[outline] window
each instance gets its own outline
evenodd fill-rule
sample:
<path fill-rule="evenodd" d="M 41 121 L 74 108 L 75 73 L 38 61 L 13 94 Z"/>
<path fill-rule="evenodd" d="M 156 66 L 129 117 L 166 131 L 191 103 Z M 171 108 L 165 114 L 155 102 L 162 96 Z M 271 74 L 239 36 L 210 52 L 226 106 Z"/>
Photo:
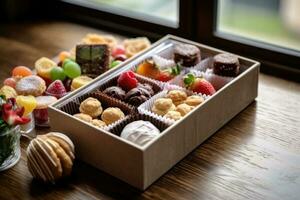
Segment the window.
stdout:
<path fill-rule="evenodd" d="M 59 9 L 61 14 L 68 17 L 75 18 L 81 21 L 88 21 L 94 24 L 96 23 L 115 29 L 119 29 L 140 35 L 142 34 L 149 35 L 154 38 L 158 38 L 167 33 L 180 35 L 191 36 L 191 17 L 192 1 L 172 0 L 148 0 L 144 1 L 132 0 L 58 0 L 55 4 L 57 9 Z"/>
<path fill-rule="evenodd" d="M 148 37 L 154 41 L 167 34 L 172 34 L 196 41 L 247 57 L 260 61 L 262 64 L 261 71 L 275 75 L 291 79 L 299 80 L 300 74 L 300 15 L 298 14 L 300 9 L 300 0 L 207 0 L 203 1 L 197 0 L 147 0 L 143 1 L 133 0 L 57 0 L 51 2 L 54 7 L 52 10 L 56 10 L 63 17 L 92 25 L 125 35 L 143 35 Z"/>
<path fill-rule="evenodd" d="M 244 0 L 219 0 L 218 3 L 217 30 L 218 31 L 255 40 L 261 42 L 267 43 L 286 48 L 300 51 L 300 17 L 299 13 L 300 7 L 300 0 L 250 0 L 252 1 Z"/>
<path fill-rule="evenodd" d="M 177 28 L 179 24 L 179 0 L 155 0 L 147 1 L 125 0 L 127 1 L 121 0 L 70 0 L 65 0 L 65 1 L 79 4 L 87 6 L 93 6 L 97 9 L 121 15 L 154 23 L 173 27 Z"/>

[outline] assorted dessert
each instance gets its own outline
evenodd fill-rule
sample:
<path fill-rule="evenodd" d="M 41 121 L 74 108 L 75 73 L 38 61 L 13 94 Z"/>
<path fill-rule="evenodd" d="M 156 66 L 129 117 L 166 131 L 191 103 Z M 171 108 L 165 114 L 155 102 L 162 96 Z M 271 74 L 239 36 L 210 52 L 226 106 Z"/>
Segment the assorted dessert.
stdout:
<path fill-rule="evenodd" d="M 160 130 L 154 125 L 151 122 L 142 120 L 138 120 L 130 123 L 125 126 L 122 131 L 120 137 L 123 138 L 140 146 L 144 146 L 160 134 Z"/>
<path fill-rule="evenodd" d="M 130 71 L 126 71 L 119 76 L 117 80 L 117 85 L 112 86 L 108 87 L 102 91 L 105 94 L 109 96 L 125 102 L 129 104 L 134 106 L 138 106 L 146 101 L 152 97 L 155 93 L 154 87 L 154 83 L 149 82 L 147 83 L 141 83 L 138 79 L 134 72 Z M 157 88 L 160 86 L 156 86 Z"/>
<path fill-rule="evenodd" d="M 166 117 L 175 121 L 179 120 L 191 111 L 197 106 L 204 102 L 204 98 L 202 96 L 198 95 L 192 95 L 188 96 L 186 92 L 182 90 L 170 90 L 165 97 L 163 97 L 155 99 L 151 108 L 151 111 L 157 115 Z"/>
<path fill-rule="evenodd" d="M 59 53 L 57 62 L 51 59 L 44 57 L 38 59 L 34 64 L 34 70 L 24 66 L 18 66 L 12 69 L 11 76 L 3 81 L 4 86 L 0 89 L 0 93 L 9 98 L 20 96 L 29 97 L 26 101 L 26 106 L 31 109 L 34 114 L 36 125 L 41 126 L 48 126 L 48 119 L 47 106 L 56 100 L 77 89 L 91 82 L 96 77 L 117 66 L 128 58 L 133 56 L 141 51 L 150 47 L 151 43 L 147 38 L 143 37 L 127 39 L 119 43 L 116 38 L 110 35 L 87 34 L 76 46 L 69 51 L 63 51 Z M 143 88 L 142 84 L 139 88 Z M 48 98 L 50 96 L 56 98 Z M 36 101 L 40 102 L 37 105 Z M 32 113 L 25 113 L 29 115 Z"/>
<path fill-rule="evenodd" d="M 199 48 L 193 45 L 185 44 L 174 44 L 172 51 L 172 59 L 155 55 L 143 61 L 135 67 L 128 71 L 123 72 L 104 83 L 100 84 L 96 92 L 98 92 L 108 97 L 130 105 L 136 108 L 133 114 L 144 114 L 168 124 L 173 123 L 181 119 L 204 102 L 207 97 L 215 94 L 217 90 L 214 86 L 213 83 L 206 79 L 205 73 L 213 73 L 220 78 L 224 76 L 236 76 L 239 72 L 239 61 L 234 55 L 225 53 L 219 54 L 212 58 L 214 63 L 206 68 L 212 70 L 209 72 L 199 70 L 199 73 L 193 73 L 198 69 L 197 65 L 201 64 L 201 52 Z M 89 97 L 82 102 L 79 109 L 80 113 L 75 114 L 74 116 L 95 126 L 102 128 L 110 124 L 114 124 L 110 128 L 106 128 L 109 132 L 114 127 L 118 127 L 121 122 L 125 123 L 123 128 L 114 133 L 127 140 L 141 146 L 145 145 L 161 133 L 159 129 L 149 121 L 140 119 L 132 121 L 128 121 L 125 114 L 118 108 L 111 107 L 103 110 L 99 100 Z M 91 66 L 93 55 L 93 48 L 98 49 L 98 53 L 105 56 L 110 47 L 105 48 L 99 45 L 91 47 L 84 44 L 76 48 L 77 55 L 80 59 L 79 63 L 83 66 Z M 85 69 L 87 74 L 92 73 L 92 74 L 105 69 L 93 64 L 92 69 Z M 160 88 L 155 90 L 155 85 Z M 107 67 L 107 65 L 100 64 L 103 66 Z"/>
<path fill-rule="evenodd" d="M 91 124 L 94 126 L 98 127 L 102 127 L 102 128 L 126 117 L 123 111 L 118 107 L 109 107 L 105 109 L 102 107 L 102 103 L 97 99 L 92 97 L 89 97 L 80 103 L 79 109 L 80 113 L 77 113 L 73 115 L 75 117 L 81 120 Z"/>

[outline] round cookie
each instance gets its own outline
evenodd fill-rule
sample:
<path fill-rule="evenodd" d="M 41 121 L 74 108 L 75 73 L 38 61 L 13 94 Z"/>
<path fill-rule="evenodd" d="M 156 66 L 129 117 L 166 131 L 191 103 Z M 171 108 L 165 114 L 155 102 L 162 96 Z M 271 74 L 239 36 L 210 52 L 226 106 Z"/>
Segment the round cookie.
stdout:
<path fill-rule="evenodd" d="M 80 112 L 91 116 L 92 118 L 96 118 L 96 117 L 100 116 L 103 110 L 100 101 L 92 97 L 90 97 L 81 102 L 81 103 L 79 108 Z"/>
<path fill-rule="evenodd" d="M 108 125 L 125 117 L 125 116 L 121 109 L 120 109 L 116 107 L 110 107 L 106 109 L 105 109 L 102 114 L 101 117 L 102 121 L 103 121 Z"/>
<path fill-rule="evenodd" d="M 72 115 L 77 118 L 86 122 L 91 123 L 92 121 L 92 117 L 89 115 L 82 113 L 79 113 Z"/>
<path fill-rule="evenodd" d="M 171 110 L 175 110 L 176 108 L 171 99 L 169 98 L 160 98 L 156 99 L 153 105 L 152 110 L 155 113 L 159 115 L 164 115 Z"/>
<path fill-rule="evenodd" d="M 73 163 L 74 158 L 75 160 L 74 151 L 74 146 L 72 142 L 66 135 L 56 132 L 52 132 L 47 134 L 38 136 L 32 140 L 27 148 L 27 165 L 29 170 L 33 177 L 46 182 L 54 182 L 60 178 L 71 174 Z"/>
<path fill-rule="evenodd" d="M 180 116 L 185 116 L 187 114 L 195 107 L 191 106 L 187 105 L 189 104 L 184 103 L 179 105 L 178 105 L 176 109 L 176 111 L 177 111 L 182 115 Z"/>
<path fill-rule="evenodd" d="M 106 126 L 106 123 L 104 121 L 97 119 L 93 119 L 91 122 L 91 124 L 98 127 L 102 127 Z"/>
<path fill-rule="evenodd" d="M 40 96 L 45 92 L 46 88 L 46 84 L 44 80 L 38 76 L 34 75 L 29 75 L 31 76 L 27 76 L 19 80 L 16 85 L 16 90 L 19 95 L 25 95 L 23 96 L 29 95 L 36 96 Z"/>
<path fill-rule="evenodd" d="M 184 103 L 188 104 L 190 106 L 196 106 L 204 102 L 204 98 L 200 96 L 196 95 L 192 95 L 188 97 L 187 98 Z"/>
<path fill-rule="evenodd" d="M 176 106 L 182 103 L 187 99 L 187 95 L 186 92 L 185 92 L 181 90 L 173 90 L 169 91 L 166 97 L 172 99 L 173 102 Z"/>
<path fill-rule="evenodd" d="M 164 115 L 164 116 L 168 118 L 172 119 L 176 121 L 180 119 L 182 118 L 180 117 L 182 117 L 180 112 L 176 111 L 172 111 L 174 110 L 170 111 L 167 111 L 169 112 Z"/>

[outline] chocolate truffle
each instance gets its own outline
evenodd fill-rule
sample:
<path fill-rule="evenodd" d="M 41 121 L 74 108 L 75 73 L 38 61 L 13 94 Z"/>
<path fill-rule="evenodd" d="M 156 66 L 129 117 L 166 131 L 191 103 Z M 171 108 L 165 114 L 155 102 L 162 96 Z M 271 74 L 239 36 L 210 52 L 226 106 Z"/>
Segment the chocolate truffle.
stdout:
<path fill-rule="evenodd" d="M 80 66 L 83 74 L 88 75 L 88 76 L 93 78 L 105 72 L 109 69 L 109 61 L 110 51 L 108 45 L 104 44 L 95 44 L 91 45 L 87 44 L 81 44 L 76 46 L 76 61 Z"/>
<path fill-rule="evenodd" d="M 213 61 L 213 73 L 221 76 L 225 76 L 234 77 L 238 75 L 240 67 L 240 63 L 239 62 L 238 57 L 232 54 L 227 53 L 224 53 L 214 56 Z"/>
<path fill-rule="evenodd" d="M 136 106 L 138 106 L 150 98 L 154 93 L 154 92 L 151 85 L 147 84 L 139 84 L 138 87 L 132 89 L 127 93 L 125 97 L 125 101 L 130 104 Z"/>
<path fill-rule="evenodd" d="M 177 44 L 174 49 L 174 58 L 175 62 L 180 64 L 186 67 L 190 67 L 194 66 L 199 63 L 201 59 L 200 50 L 200 49 L 193 45 L 187 44 Z"/>
<path fill-rule="evenodd" d="M 107 88 L 102 92 L 109 96 L 120 100 L 124 100 L 125 98 L 125 94 L 126 94 L 124 90 L 117 86 L 114 86 Z"/>
<path fill-rule="evenodd" d="M 152 140 L 154 138 L 160 134 L 160 132 L 158 128 L 154 126 L 151 122 L 147 121 L 140 120 L 132 122 L 125 126 L 121 133 L 121 137 L 138 145 L 142 146 L 146 144 Z"/>

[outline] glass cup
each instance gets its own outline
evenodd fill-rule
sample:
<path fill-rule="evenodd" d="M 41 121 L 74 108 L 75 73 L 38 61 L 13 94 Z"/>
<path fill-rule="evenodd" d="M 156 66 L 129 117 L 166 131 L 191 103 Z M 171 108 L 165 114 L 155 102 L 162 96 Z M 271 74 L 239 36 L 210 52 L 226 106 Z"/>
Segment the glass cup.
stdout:
<path fill-rule="evenodd" d="M 20 130 L 20 126 L 16 126 L 12 128 L 3 133 L 0 133 L 0 171 L 3 171 L 14 166 L 19 160 L 21 155 L 20 146 L 20 138 L 21 134 Z"/>

